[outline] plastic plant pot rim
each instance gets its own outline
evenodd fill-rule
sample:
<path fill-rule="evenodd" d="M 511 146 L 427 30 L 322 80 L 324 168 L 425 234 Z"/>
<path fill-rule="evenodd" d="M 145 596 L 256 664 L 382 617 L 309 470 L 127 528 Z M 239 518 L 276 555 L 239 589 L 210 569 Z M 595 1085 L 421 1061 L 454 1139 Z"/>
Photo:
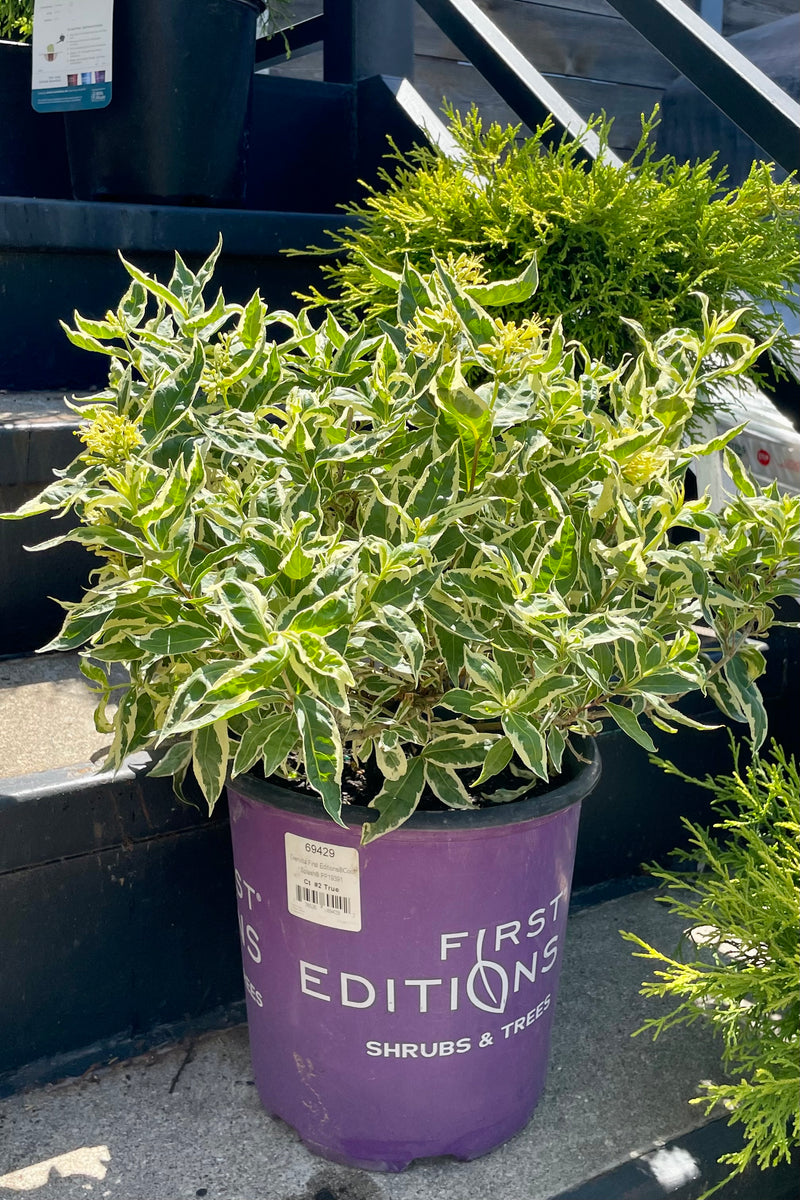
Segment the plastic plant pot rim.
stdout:
<path fill-rule="evenodd" d="M 583 763 L 568 749 L 574 775 L 561 785 L 535 797 L 498 804 L 494 807 L 475 810 L 449 810 L 433 812 L 416 812 L 403 823 L 400 829 L 439 830 L 467 830 L 508 825 L 530 821 L 556 813 L 581 801 L 594 789 L 599 780 L 602 768 L 599 750 L 595 739 L 587 738 L 579 741 L 579 749 L 590 761 Z M 327 818 L 321 801 L 244 773 L 234 779 L 227 778 L 228 791 L 240 794 L 248 799 L 303 816 Z M 378 812 L 359 805 L 343 805 L 341 820 L 348 826 L 359 826 L 378 818 Z"/>

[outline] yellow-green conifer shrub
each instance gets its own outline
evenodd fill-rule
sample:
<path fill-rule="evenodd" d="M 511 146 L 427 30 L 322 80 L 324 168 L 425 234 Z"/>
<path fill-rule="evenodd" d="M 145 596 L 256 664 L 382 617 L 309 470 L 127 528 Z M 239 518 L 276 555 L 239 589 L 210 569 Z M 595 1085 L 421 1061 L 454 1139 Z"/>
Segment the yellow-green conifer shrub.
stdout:
<path fill-rule="evenodd" d="M 641 948 L 640 956 L 654 964 L 654 977 L 643 985 L 642 994 L 679 1000 L 678 1006 L 666 1015 L 650 1019 L 643 1028 L 658 1035 L 676 1025 L 708 1021 L 721 1037 L 728 1078 L 720 1083 L 703 1083 L 703 1094 L 692 1101 L 710 1111 L 720 1103 L 743 1128 L 744 1147 L 721 1158 L 737 1175 L 752 1163 L 763 1169 L 788 1160 L 800 1141 L 800 999 L 797 994 L 800 963 L 798 908 L 800 901 L 800 793 L 797 764 L 773 743 L 770 754 L 758 755 L 740 771 L 738 748 L 734 750 L 734 773 L 694 782 L 710 790 L 718 819 L 709 831 L 685 821 L 691 848 L 679 853 L 683 861 L 698 860 L 699 870 L 684 872 L 654 870 L 669 890 L 670 911 L 690 921 L 694 936 L 688 961 L 666 955 L 629 932 L 622 935 Z"/>
<path fill-rule="evenodd" d="M 778 331 L 778 352 L 789 346 L 775 307 L 798 311 L 795 287 L 799 266 L 797 221 L 800 193 L 796 181 L 777 182 L 770 166 L 755 162 L 746 180 L 729 192 L 725 187 L 726 172 L 710 160 L 691 164 L 655 156 L 656 112 L 645 120 L 639 145 L 628 164 L 604 161 L 611 123 L 600 117 L 588 125 L 599 137 L 600 157 L 590 162 L 578 141 L 568 137 L 554 143 L 550 118 L 528 140 L 519 140 L 519 127 L 484 126 L 475 108 L 466 117 L 450 111 L 450 128 L 458 148 L 457 156 L 429 147 L 394 153 L 376 188 L 345 209 L 354 217 L 352 227 L 334 235 L 333 260 L 322 267 L 330 294 L 304 297 L 332 309 L 348 323 L 391 321 L 396 308 L 399 276 L 405 259 L 425 274 L 440 258 L 465 286 L 513 277 L 536 255 L 540 274 L 534 310 L 548 322 L 560 316 L 565 335 L 580 342 L 595 359 L 614 363 L 639 348 L 626 318 L 636 320 L 653 339 L 676 327 L 702 329 L 701 291 L 714 311 L 740 305 L 744 296 L 755 306 L 742 317 L 742 329 L 761 342 Z M 532 315 L 533 303 L 512 301 L 496 310 L 501 319 L 518 321 Z"/>

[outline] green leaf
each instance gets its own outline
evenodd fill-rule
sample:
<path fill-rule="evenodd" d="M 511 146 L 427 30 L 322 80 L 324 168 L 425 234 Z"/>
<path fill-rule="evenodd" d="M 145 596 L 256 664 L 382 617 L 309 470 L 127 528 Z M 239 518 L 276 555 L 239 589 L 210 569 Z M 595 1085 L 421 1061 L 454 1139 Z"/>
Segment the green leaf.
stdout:
<path fill-rule="evenodd" d="M 351 672 L 343 657 L 334 650 L 324 639 L 309 631 L 302 631 L 292 638 L 291 664 L 294 670 L 313 692 L 317 694 L 329 705 L 346 713 L 350 710 L 347 689 L 356 685 Z"/>
<path fill-rule="evenodd" d="M 133 637 L 134 642 L 147 653 L 158 657 L 183 655 L 213 644 L 217 639 L 217 633 L 207 626 L 187 621 L 180 621 L 170 626 L 155 629 L 143 636 Z"/>
<path fill-rule="evenodd" d="M 489 693 L 497 700 L 503 700 L 505 690 L 500 672 L 493 662 L 485 656 L 466 648 L 464 658 L 467 672 L 476 685 Z"/>
<path fill-rule="evenodd" d="M 297 695 L 295 699 L 295 714 L 301 738 L 304 764 L 309 785 L 322 796 L 324 807 L 333 820 L 344 827 L 341 817 L 342 796 L 341 791 L 341 778 L 343 766 L 343 755 L 340 733 L 335 719 L 329 708 L 313 695 Z"/>
<path fill-rule="evenodd" d="M 425 766 L 422 758 L 416 757 L 409 760 L 406 772 L 399 779 L 387 779 L 378 795 L 371 801 L 369 807 L 377 809 L 380 814 L 378 820 L 362 825 L 361 845 L 367 844 L 399 827 L 416 809 L 425 784 Z"/>
<path fill-rule="evenodd" d="M 478 787 L 489 779 L 503 771 L 511 760 L 514 753 L 514 748 L 510 740 L 506 737 L 501 737 L 494 741 L 485 758 L 483 768 L 479 777 L 472 785 L 474 789 Z"/>
<path fill-rule="evenodd" d="M 227 772 L 229 753 L 229 742 L 227 721 L 223 719 L 192 733 L 192 763 L 195 776 L 207 802 L 210 816 L 224 786 Z"/>
<path fill-rule="evenodd" d="M 487 693 L 475 692 L 457 688 L 444 693 L 440 702 L 442 706 L 451 710 L 471 717 L 475 719 L 486 719 L 498 716 L 502 710 L 500 703 Z"/>
<path fill-rule="evenodd" d="M 432 738 L 423 748 L 422 755 L 425 761 L 436 765 L 461 769 L 474 768 L 483 764 L 492 738 L 476 733 L 462 733 L 448 732 Z"/>
<path fill-rule="evenodd" d="M 744 497 L 752 498 L 758 494 L 758 488 L 751 476 L 746 470 L 740 459 L 730 447 L 726 446 L 724 450 L 724 464 L 725 470 Z"/>
<path fill-rule="evenodd" d="M 453 682 L 457 681 L 464 664 L 465 641 L 448 628 L 437 623 L 436 636 L 446 666 L 449 679 Z"/>
<path fill-rule="evenodd" d="M 401 778 L 407 769 L 407 759 L 401 744 L 399 734 L 393 730 L 382 730 L 380 736 L 375 742 L 375 751 L 376 763 L 384 778 L 393 780 Z"/>
<path fill-rule="evenodd" d="M 409 660 L 415 679 L 418 679 L 424 658 L 425 650 L 425 644 L 421 635 L 410 616 L 405 612 L 391 604 L 384 604 L 382 611 L 383 622 L 396 637 L 402 646 Z"/>
<path fill-rule="evenodd" d="M 453 446 L 450 450 L 427 466 L 409 496 L 406 506 L 406 511 L 411 518 L 424 522 L 432 515 L 441 513 L 457 498 L 459 487 L 459 454 L 457 446 Z"/>
<path fill-rule="evenodd" d="M 192 760 L 193 749 L 191 740 L 183 740 L 175 743 L 158 759 L 148 772 L 149 777 L 167 777 L 180 772 L 185 773 Z"/>
<path fill-rule="evenodd" d="M 766 738 L 768 719 L 759 690 L 750 678 L 746 657 L 737 654 L 725 666 L 724 675 L 733 698 L 749 726 L 754 749 L 758 751 Z"/>
<path fill-rule="evenodd" d="M 150 403 L 142 418 L 144 425 L 158 433 L 165 431 L 182 412 L 192 404 L 205 364 L 205 355 L 202 342 L 194 340 L 191 352 L 179 366 L 158 383 L 153 391 Z"/>
<path fill-rule="evenodd" d="M 490 307 L 523 303 L 531 298 L 538 287 L 539 277 L 537 259 L 535 255 L 521 274 L 510 280 L 491 282 L 487 284 L 468 284 L 465 289 L 468 295 L 482 305 Z"/>
<path fill-rule="evenodd" d="M 470 809 L 475 807 L 475 802 L 466 789 L 454 770 L 426 760 L 425 767 L 425 776 L 427 782 L 439 800 L 449 808 L 458 809 Z"/>
<path fill-rule="evenodd" d="M 535 775 L 544 780 L 548 780 L 546 741 L 541 729 L 526 717 L 517 713 L 503 713 L 502 718 L 503 729 L 518 756 Z"/>
<path fill-rule="evenodd" d="M 622 705 L 606 701 L 602 707 L 625 734 L 645 749 L 652 753 L 656 753 L 657 749 L 650 736 L 642 729 L 636 716 L 631 709 Z"/>
<path fill-rule="evenodd" d="M 298 734 L 297 723 L 293 713 L 283 713 L 256 720 L 250 724 L 243 734 L 235 754 L 232 771 L 234 777 L 248 770 L 260 757 L 263 761 L 264 776 L 269 777 L 283 762 L 296 745 Z"/>

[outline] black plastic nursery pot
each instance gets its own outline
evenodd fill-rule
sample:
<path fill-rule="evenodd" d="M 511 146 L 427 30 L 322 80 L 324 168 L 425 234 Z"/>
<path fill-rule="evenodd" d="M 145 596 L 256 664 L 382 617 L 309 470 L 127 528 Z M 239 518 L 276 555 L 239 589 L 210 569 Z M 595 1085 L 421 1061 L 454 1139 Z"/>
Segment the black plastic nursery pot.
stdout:
<path fill-rule="evenodd" d="M 397 830 L 362 847 L 358 840 L 367 809 L 344 808 L 345 828 L 333 823 L 314 800 L 246 775 L 229 784 L 228 793 L 251 1050 L 256 1084 L 266 1110 L 293 1125 L 312 1152 L 364 1169 L 396 1171 L 418 1158 L 446 1155 L 468 1160 L 488 1152 L 518 1132 L 529 1121 L 543 1088 L 564 940 L 581 803 L 600 779 L 600 757 L 593 741 L 585 750 L 587 761 L 565 760 L 565 782 L 542 795 L 473 812 L 418 812 Z"/>
<path fill-rule="evenodd" d="M 237 204 L 242 198 L 245 184 L 245 137 L 253 73 L 257 17 L 265 9 L 264 0 L 114 0 L 113 87 L 111 102 L 105 109 L 70 112 L 65 115 L 70 172 L 74 196 L 80 200 L 124 199 L 137 202 Z"/>
<path fill-rule="evenodd" d="M 69 179 L 62 117 L 60 113 L 36 114 L 31 106 L 31 45 L 0 39 L 0 194 L 12 196 L 19 195 L 44 198 L 64 195 Z"/>

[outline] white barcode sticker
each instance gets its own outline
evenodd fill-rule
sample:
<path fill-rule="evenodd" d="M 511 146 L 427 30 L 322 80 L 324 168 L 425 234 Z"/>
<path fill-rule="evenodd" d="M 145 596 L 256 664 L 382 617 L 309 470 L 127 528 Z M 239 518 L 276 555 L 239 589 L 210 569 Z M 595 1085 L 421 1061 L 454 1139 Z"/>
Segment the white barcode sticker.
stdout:
<path fill-rule="evenodd" d="M 287 832 L 285 836 L 285 846 L 287 881 L 287 900 L 289 912 L 298 917 L 324 926 L 357 932 L 361 930 L 361 916 L 359 862 L 358 850 L 301 837 Z"/>

